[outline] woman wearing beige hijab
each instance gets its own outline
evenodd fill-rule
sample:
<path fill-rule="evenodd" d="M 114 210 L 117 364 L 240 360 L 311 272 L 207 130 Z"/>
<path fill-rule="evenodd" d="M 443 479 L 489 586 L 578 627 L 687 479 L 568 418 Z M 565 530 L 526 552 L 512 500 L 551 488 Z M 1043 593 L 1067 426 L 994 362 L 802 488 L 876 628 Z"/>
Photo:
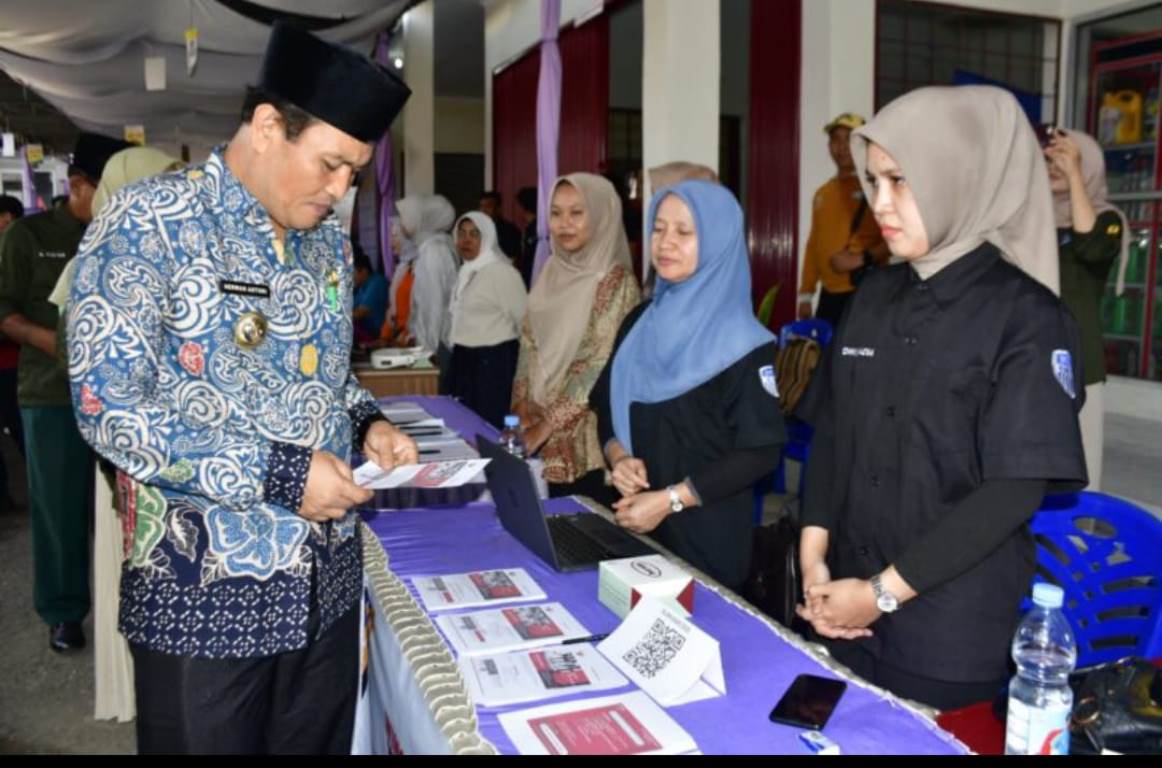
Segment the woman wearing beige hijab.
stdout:
<path fill-rule="evenodd" d="M 853 150 L 873 213 L 898 264 L 871 274 L 852 299 L 847 316 L 797 412 L 815 426 L 802 515 L 801 560 L 806 603 L 798 609 L 840 661 L 878 686 L 941 709 L 991 699 L 1008 676 L 1009 645 L 1033 575 L 1034 547 L 1027 524 L 1047 490 L 1077 490 L 1087 481 L 1076 414 L 1083 402 L 1077 325 L 1057 297 L 1057 259 L 1048 176 L 1038 142 L 1013 96 L 997 87 L 921 88 L 891 103 L 870 123 L 853 134 Z"/>
<path fill-rule="evenodd" d="M 1101 305 L 1110 271 L 1116 258 L 1120 260 L 1114 293 L 1120 297 L 1124 291 L 1130 232 L 1123 214 L 1108 201 L 1104 156 L 1101 148 L 1093 138 L 1081 132 L 1062 129 L 1053 134 L 1045 153 L 1048 165 L 1059 245 L 1062 299 L 1077 320 L 1082 332 L 1083 366 L 1086 401 L 1081 413 L 1081 426 L 1091 490 L 1100 490 L 1103 452 L 1103 391 L 1106 375 L 1101 316 Z"/>
<path fill-rule="evenodd" d="M 133 665 L 127 642 L 118 630 L 118 617 L 121 567 L 126 551 L 122 521 L 115 509 L 111 481 L 98 467 L 94 484 L 94 544 L 93 567 L 94 665 L 95 678 L 94 719 L 133 720 L 136 714 Z M 132 147 L 112 155 L 106 163 L 92 202 L 94 219 L 121 188 L 133 182 L 183 167 L 183 163 L 159 150 L 147 147 Z M 77 262 L 75 258 L 66 266 L 48 299 L 61 308 L 57 347 L 62 367 L 67 368 L 65 334 L 67 315 L 65 309 Z"/>
<path fill-rule="evenodd" d="M 544 477 L 553 496 L 580 494 L 611 502 L 613 495 L 605 482 L 604 459 L 597 437 L 596 417 L 588 407 L 589 392 L 606 364 L 622 319 L 640 302 L 640 292 L 630 267 L 629 247 L 622 221 L 621 203 L 611 183 L 598 176 L 578 172 L 556 180 L 549 210 L 553 254 L 534 283 L 522 331 L 518 367 L 513 389 L 513 410 L 520 417 L 528 452 L 539 453 L 545 464 Z"/>

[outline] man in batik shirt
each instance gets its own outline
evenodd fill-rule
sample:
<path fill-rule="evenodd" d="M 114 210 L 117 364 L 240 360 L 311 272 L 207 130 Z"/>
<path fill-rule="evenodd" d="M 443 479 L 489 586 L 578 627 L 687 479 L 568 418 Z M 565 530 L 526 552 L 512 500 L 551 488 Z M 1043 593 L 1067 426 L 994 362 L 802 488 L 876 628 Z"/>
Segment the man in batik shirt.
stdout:
<path fill-rule="evenodd" d="M 249 89 L 238 133 L 203 164 L 126 187 L 111 199 L 85 235 L 70 299 L 68 330 L 72 398 L 85 440 L 120 469 L 120 495 L 134 535 L 122 580 L 120 629 L 131 644 L 136 673 L 139 752 L 348 752 L 356 690 L 361 554 L 356 515 L 349 511 L 371 497 L 353 481 L 348 460 L 355 449 L 385 467 L 416 461 L 416 445 L 382 418 L 373 399 L 350 375 L 352 248 L 330 208 L 344 195 L 410 92 L 398 79 L 362 56 L 281 23 L 274 25 L 258 87 Z"/>

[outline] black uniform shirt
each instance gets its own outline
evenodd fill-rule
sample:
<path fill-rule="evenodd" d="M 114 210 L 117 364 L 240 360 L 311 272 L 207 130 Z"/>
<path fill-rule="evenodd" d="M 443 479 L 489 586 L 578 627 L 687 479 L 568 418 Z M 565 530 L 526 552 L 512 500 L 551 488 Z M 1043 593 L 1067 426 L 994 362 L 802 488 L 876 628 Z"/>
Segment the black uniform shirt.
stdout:
<path fill-rule="evenodd" d="M 1077 325 L 1057 297 L 1003 259 L 995 247 L 987 243 L 923 282 L 907 264 L 878 271 L 860 287 L 816 377 L 799 407 L 799 414 L 817 426 L 809 464 L 803 523 L 831 529 L 832 578 L 868 578 L 892 564 L 985 480 L 1043 479 L 1060 491 L 1085 486 L 1086 471 L 1077 418 L 1084 396 Z M 884 662 L 923 677 L 949 681 L 983 681 L 1003 677 L 1018 607 L 1033 574 L 1034 547 L 1026 525 L 967 571 L 920 595 L 875 623 L 868 647 Z"/>
<path fill-rule="evenodd" d="M 704 503 L 667 517 L 652 535 L 670 550 L 731 589 L 737 589 L 746 579 L 751 555 L 753 502 L 752 486 L 761 476 L 774 470 L 787 437 L 775 392 L 764 387 L 762 369 L 772 367 L 776 349 L 773 341 L 754 350 L 706 382 L 674 398 L 657 403 L 631 403 L 630 424 L 634 455 L 645 463 L 651 489 L 662 489 L 689 479 Z M 624 338 L 648 306 L 647 302 L 628 315 L 619 331 L 613 354 L 591 394 L 591 406 L 597 415 L 599 438 L 603 446 L 614 437 L 609 401 L 609 387 L 613 362 Z M 773 369 L 767 379 L 773 382 Z"/>

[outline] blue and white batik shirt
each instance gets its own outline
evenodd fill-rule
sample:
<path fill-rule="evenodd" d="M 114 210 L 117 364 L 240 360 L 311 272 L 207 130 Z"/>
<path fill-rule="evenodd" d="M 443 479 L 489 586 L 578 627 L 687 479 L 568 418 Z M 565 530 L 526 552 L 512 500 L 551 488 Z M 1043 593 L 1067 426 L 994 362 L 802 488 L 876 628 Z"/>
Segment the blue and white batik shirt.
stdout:
<path fill-rule="evenodd" d="M 130 185 L 114 196 L 90 226 L 80 247 L 68 312 L 68 351 L 73 403 L 81 433 L 92 446 L 121 470 L 122 504 L 133 524 L 133 541 L 122 575 L 120 629 L 130 642 L 158 652 L 205 658 L 249 658 L 300 649 L 358 603 L 362 558 L 355 515 L 320 526 L 298 516 L 312 449 L 323 449 L 349 461 L 354 441 L 379 415 L 373 399 L 350 375 L 352 289 L 351 246 L 334 215 L 310 231 L 288 231 L 283 245 L 277 242 L 267 212 L 227 168 L 220 147 L 203 165 Z M 238 336 L 239 325 L 256 320 L 266 331 L 257 341 Z"/>

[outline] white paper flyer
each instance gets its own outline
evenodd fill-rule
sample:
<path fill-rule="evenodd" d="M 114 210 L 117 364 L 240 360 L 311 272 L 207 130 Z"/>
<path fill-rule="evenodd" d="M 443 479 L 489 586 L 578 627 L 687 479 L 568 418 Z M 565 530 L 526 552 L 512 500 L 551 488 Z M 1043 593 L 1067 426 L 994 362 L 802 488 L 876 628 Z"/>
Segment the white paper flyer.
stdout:
<path fill-rule="evenodd" d="M 461 574 L 411 577 L 411 580 L 426 610 L 432 611 L 450 608 L 465 608 L 533 600 L 543 600 L 547 595 L 523 568 L 475 571 Z"/>
<path fill-rule="evenodd" d="M 460 656 L 477 655 L 560 644 L 567 640 L 586 638 L 590 633 L 559 603 L 549 603 L 541 605 L 501 608 L 455 615 L 439 615 L 435 622 Z"/>
<path fill-rule="evenodd" d="M 460 658 L 460 663 L 472 700 L 482 706 L 502 706 L 546 699 L 583 692 L 614 689 L 628 685 L 628 680 L 600 655 L 590 643 L 578 643 L 493 655 Z"/>

